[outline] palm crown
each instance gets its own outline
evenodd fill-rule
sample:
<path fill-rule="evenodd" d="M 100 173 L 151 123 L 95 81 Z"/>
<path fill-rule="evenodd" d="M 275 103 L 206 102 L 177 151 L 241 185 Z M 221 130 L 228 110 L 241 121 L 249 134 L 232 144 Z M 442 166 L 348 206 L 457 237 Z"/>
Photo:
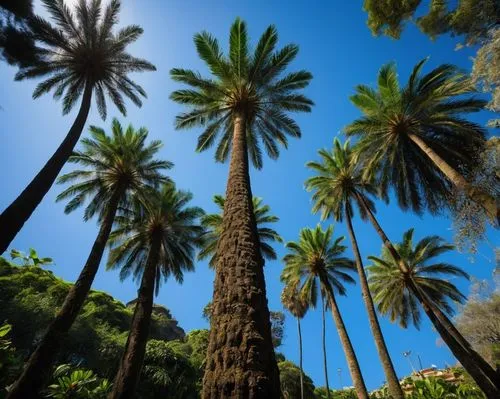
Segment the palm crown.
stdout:
<path fill-rule="evenodd" d="M 159 248 L 156 277 L 156 292 L 158 292 L 162 280 L 172 276 L 179 282 L 183 281 L 183 271 L 194 271 L 195 248 L 201 244 L 203 229 L 198 223 L 198 219 L 204 214 L 201 208 L 187 206 L 192 198 L 192 194 L 188 192 L 177 190 L 173 182 L 166 183 L 157 191 L 151 191 L 146 198 L 136 198 L 128 209 L 121 209 L 121 213 L 116 219 L 117 226 L 110 236 L 111 248 L 107 268 L 120 268 L 120 278 L 125 279 L 131 274 L 139 280 L 147 263 L 148 254 L 154 240 L 159 240 Z"/>
<path fill-rule="evenodd" d="M 63 96 L 63 113 L 68 114 L 88 84 L 95 90 L 95 98 L 98 110 L 102 118 L 106 118 L 107 111 L 105 96 L 107 94 L 122 114 L 126 114 L 123 94 L 138 106 L 143 105 L 140 96 L 146 97 L 146 92 L 126 75 L 131 72 L 155 70 L 154 66 L 146 60 L 135 58 L 126 52 L 126 47 L 138 39 L 143 31 L 141 27 L 133 25 L 120 29 L 116 34 L 112 31 L 118 20 L 120 0 L 113 0 L 103 9 L 100 0 L 89 1 L 79 0 L 73 13 L 63 0 L 42 0 L 56 26 L 38 16 L 32 18 L 30 23 L 35 39 L 44 46 L 39 49 L 40 58 L 32 64 L 21 69 L 16 75 L 16 79 L 48 77 L 36 87 L 32 97 L 36 98 L 54 89 L 54 97 L 57 99 Z"/>
<path fill-rule="evenodd" d="M 428 236 L 414 244 L 413 239 L 414 229 L 405 232 L 402 243 L 396 245 L 396 249 L 404 261 L 408 266 L 409 272 L 406 276 L 401 272 L 399 266 L 384 247 L 381 258 L 372 256 L 368 258 L 374 263 L 368 267 L 370 288 L 379 311 L 383 314 L 388 314 L 391 321 L 398 320 L 400 325 L 405 328 L 412 322 L 418 329 L 420 324 L 420 310 L 417 298 L 411 288 L 410 279 L 415 287 L 437 305 L 440 309 L 449 314 L 453 314 L 453 309 L 448 302 L 450 299 L 455 302 L 462 303 L 465 297 L 454 284 L 444 279 L 443 276 L 456 276 L 468 278 L 468 274 L 456 266 L 442 262 L 435 262 L 433 259 L 446 252 L 454 249 L 453 245 L 446 244 L 443 239 L 437 236 Z"/>
<path fill-rule="evenodd" d="M 347 294 L 343 283 L 355 283 L 354 279 L 346 272 L 355 271 L 355 265 L 349 258 L 341 256 L 347 248 L 341 244 L 345 237 L 340 237 L 332 242 L 333 227 L 329 226 L 325 231 L 318 225 L 315 229 L 305 228 L 301 230 L 299 242 L 289 242 L 286 246 L 289 252 L 283 259 L 285 263 L 280 279 L 287 284 L 300 284 L 299 294 L 309 304 L 315 308 L 317 301 L 317 292 L 319 287 L 322 296 L 328 296 L 335 291 L 342 295 Z"/>
<path fill-rule="evenodd" d="M 210 257 L 209 266 L 214 269 L 216 265 L 216 253 L 217 245 L 223 229 L 223 214 L 225 199 L 222 195 L 215 195 L 213 200 L 220 209 L 220 213 L 214 214 L 206 214 L 201 219 L 201 224 L 206 230 L 204 237 L 204 244 L 198 255 L 198 259 L 202 260 Z M 279 217 L 269 214 L 271 207 L 262 204 L 262 199 L 257 197 L 253 197 L 253 209 L 257 225 L 261 252 L 264 257 L 269 260 L 273 260 L 277 258 L 275 250 L 270 244 L 276 242 L 283 242 L 282 238 L 274 229 L 264 226 L 269 223 L 275 223 L 279 221 Z"/>
<path fill-rule="evenodd" d="M 404 209 L 410 208 L 416 212 L 421 212 L 425 206 L 432 212 L 438 211 L 449 196 L 451 187 L 450 183 L 409 136 L 413 135 L 421 139 L 436 153 L 453 168 L 466 174 L 473 168 L 477 152 L 484 144 L 485 131 L 480 126 L 462 118 L 459 114 L 481 111 L 486 103 L 479 99 L 463 96 L 473 93 L 475 89 L 469 78 L 451 65 L 442 65 L 422 76 L 421 70 L 426 60 L 424 59 L 415 66 L 405 86 L 400 88 L 394 63 L 383 66 L 379 72 L 377 89 L 362 85 L 356 86 L 356 94 L 351 96 L 351 100 L 364 114 L 344 129 L 348 136 L 357 135 L 360 139 L 356 146 L 358 153 L 366 164 L 367 175 L 378 171 L 379 182 L 385 195 L 389 184 L 393 187 L 400 206 Z"/>
<path fill-rule="evenodd" d="M 245 115 L 248 152 L 255 167 L 262 168 L 262 144 L 271 159 L 276 159 L 279 155 L 278 143 L 287 148 L 287 136 L 300 137 L 301 133 L 299 126 L 285 113 L 289 111 L 310 112 L 313 102 L 296 91 L 308 85 L 312 77 L 310 73 L 303 70 L 280 77 L 282 73 L 298 53 L 298 46 L 289 44 L 280 50 L 275 50 L 278 38 L 277 32 L 274 26 L 269 26 L 261 37 L 253 54 L 249 53 L 248 37 L 245 23 L 237 17 L 230 30 L 229 56 L 223 55 L 216 38 L 206 32 L 196 34 L 194 40 L 198 54 L 207 65 L 213 77 L 204 79 L 199 73 L 189 70 L 176 68 L 171 70 L 171 79 L 190 85 L 191 89 L 176 90 L 170 97 L 176 102 L 190 106 L 191 110 L 176 117 L 176 127 L 180 129 L 203 125 L 205 129 L 198 140 L 197 151 L 203 151 L 209 148 L 218 140 L 215 159 L 220 162 L 227 161 L 233 136 L 233 120 L 236 115 Z"/>
<path fill-rule="evenodd" d="M 118 192 L 122 206 L 126 205 L 130 198 L 130 194 L 142 194 L 146 191 L 168 181 L 167 177 L 163 176 L 161 172 L 174 166 L 171 162 L 153 159 L 163 144 L 159 141 L 152 141 L 146 145 L 148 130 L 143 127 L 136 130 L 130 124 L 125 131 L 117 119 L 112 120 L 112 135 L 108 136 L 102 128 L 91 126 L 90 130 L 91 138 L 85 138 L 81 140 L 82 150 L 76 152 L 69 158 L 69 162 L 82 165 L 87 169 L 73 171 L 60 177 L 57 183 L 75 183 L 58 195 L 57 201 L 71 198 L 65 209 L 65 213 L 69 213 L 83 205 L 90 198 L 84 213 L 84 219 L 88 220 L 97 212 L 102 217 L 113 195 Z"/>
<path fill-rule="evenodd" d="M 369 209 L 374 212 L 376 207 L 367 194 L 376 195 L 377 191 L 376 186 L 365 178 L 363 164 L 358 162 L 348 140 L 343 144 L 335 138 L 332 150 L 322 149 L 318 151 L 321 161 L 307 163 L 308 167 L 315 171 L 316 175 L 307 179 L 306 188 L 313 191 L 313 213 L 321 211 L 322 218 L 326 219 L 331 216 L 337 221 L 343 221 L 346 206 L 350 215 L 353 216 L 353 203 L 356 204 L 362 218 L 366 217 L 365 207 L 360 202 L 359 196 L 362 196 Z"/>
<path fill-rule="evenodd" d="M 292 282 L 284 287 L 282 291 L 280 299 L 284 307 L 294 316 L 298 318 L 303 318 L 308 310 L 308 305 L 306 301 L 302 296 L 299 291 L 298 283 Z"/>

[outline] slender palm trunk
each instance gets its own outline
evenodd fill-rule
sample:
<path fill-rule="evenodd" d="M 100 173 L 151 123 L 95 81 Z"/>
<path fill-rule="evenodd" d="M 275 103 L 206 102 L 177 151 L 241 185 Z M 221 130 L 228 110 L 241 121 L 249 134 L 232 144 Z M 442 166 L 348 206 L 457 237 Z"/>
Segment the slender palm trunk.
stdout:
<path fill-rule="evenodd" d="M 484 208 L 490 219 L 497 220 L 500 215 L 500 210 L 495 199 L 495 198 L 481 190 L 473 187 L 469 182 L 443 159 L 417 135 L 409 134 L 409 138 L 419 147 L 436 166 L 450 181 L 455 187 L 464 192 L 474 201 Z"/>
<path fill-rule="evenodd" d="M 495 395 L 500 395 L 500 391 L 496 387 L 497 379 L 490 380 L 490 377 L 492 368 L 483 360 L 478 362 L 477 358 L 480 357 L 471 347 L 466 340 L 462 337 L 463 341 L 468 343 L 465 347 L 456 337 L 454 333 L 455 328 L 451 329 L 452 323 L 445 317 L 449 324 L 443 324 L 442 320 L 434 313 L 432 309 L 437 309 L 430 300 L 426 301 L 413 281 L 409 278 L 410 286 L 428 316 L 438 332 L 459 362 L 460 362 L 486 395 L 490 395 L 493 388 Z M 358 199 L 363 206 L 369 218 L 382 240 L 384 244 L 400 267 L 403 274 L 408 274 L 408 268 L 395 248 L 384 232 L 364 200 L 363 196 L 358 194 Z M 443 312 L 439 311 L 440 315 Z M 439 329 L 436 325 L 439 325 Z"/>
<path fill-rule="evenodd" d="M 342 317 L 332 289 L 328 289 L 329 302 L 333 317 L 339 336 L 346 358 L 351 376 L 357 395 L 358 399 L 369 399 L 369 397 L 356 355 Z"/>
<path fill-rule="evenodd" d="M 345 208 L 346 214 L 346 222 L 353 250 L 360 282 L 362 295 L 368 315 L 370 327 L 373 335 L 380 360 L 387 380 L 389 391 L 393 399 L 404 399 L 404 395 L 400 385 L 391 359 L 386 345 L 375 309 L 372 297 L 369 288 L 357 241 L 352 224 L 351 216 L 347 204 Z"/>
<path fill-rule="evenodd" d="M 213 301 L 213 308 L 202 395 L 203 399 L 247 398 L 280 398 L 279 375 L 272 342 L 270 321 L 263 269 L 264 262 L 260 252 L 260 247 L 255 218 L 253 210 L 246 137 L 246 119 L 244 114 L 239 114 L 234 117 L 234 129 L 230 167 L 223 216 L 223 230 L 217 246 L 217 262 Z"/>
<path fill-rule="evenodd" d="M 325 379 L 325 383 L 327 394 L 327 399 L 331 398 L 330 397 L 330 393 L 328 375 L 327 363 L 326 346 L 326 330 L 325 311 L 325 307 L 323 293 L 321 295 L 322 318 L 322 339 L 323 357 L 324 369 Z"/>
<path fill-rule="evenodd" d="M 79 313 L 86 299 L 100 264 L 111 230 L 122 193 L 121 191 L 116 191 L 110 201 L 108 210 L 103 220 L 99 231 L 86 262 L 78 278 L 67 294 L 62 306 L 55 318 L 50 324 L 40 343 L 27 362 L 20 377 L 13 385 L 7 396 L 7 399 L 15 399 L 38 398 L 40 391 L 51 374 L 53 365 L 57 357 L 60 348 L 68 332 Z"/>
<path fill-rule="evenodd" d="M 59 146 L 56 151 L 35 177 L 15 200 L 4 210 L 0 216 L 0 254 L 6 251 L 10 244 L 50 189 L 61 170 L 70 156 L 81 135 L 90 109 L 93 84 L 87 81 L 84 91 L 80 109 L 75 120 L 63 142 Z"/>
<path fill-rule="evenodd" d="M 135 391 L 139 380 L 145 354 L 147 341 L 149 334 L 154 295 L 154 291 L 156 276 L 156 271 L 161 242 L 160 238 L 156 236 L 151 244 L 148 255 L 138 294 L 138 299 L 135 308 L 131 326 L 124 352 L 120 364 L 109 399 L 132 399 L 136 397 Z"/>
<path fill-rule="evenodd" d="M 299 345 L 299 358 L 300 378 L 300 383 L 301 399 L 304 399 L 304 391 L 303 370 L 303 357 L 302 338 L 301 327 L 300 318 L 296 316 L 297 322 L 298 333 Z"/>

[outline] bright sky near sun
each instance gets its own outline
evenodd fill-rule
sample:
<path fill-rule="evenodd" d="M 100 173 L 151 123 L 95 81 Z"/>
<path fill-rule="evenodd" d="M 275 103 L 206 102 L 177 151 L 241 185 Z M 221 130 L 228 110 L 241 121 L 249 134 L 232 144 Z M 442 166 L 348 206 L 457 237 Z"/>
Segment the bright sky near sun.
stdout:
<path fill-rule="evenodd" d="M 246 21 L 253 44 L 269 24 L 276 24 L 280 37 L 280 46 L 293 42 L 300 46 L 300 53 L 289 70 L 308 69 L 315 77 L 306 93 L 316 104 L 311 114 L 298 115 L 296 119 L 303 131 L 303 138 L 291 142 L 278 161 L 266 159 L 263 170 L 251 172 L 253 194 L 263 198 L 280 220 L 276 228 L 286 240 L 295 240 L 301 228 L 316 226 L 320 217 L 311 214 L 310 194 L 303 189 L 303 183 L 310 173 L 304 166 L 307 161 L 316 159 L 317 149 L 329 147 L 342 128 L 360 114 L 348 99 L 356 84 L 374 84 L 378 70 L 385 62 L 396 61 L 401 79 L 405 80 L 414 64 L 430 55 L 425 71 L 442 63 L 452 63 L 470 71 L 474 49 L 454 50 L 457 39 L 445 38 L 432 42 L 413 27 L 408 27 L 399 41 L 373 37 L 367 27 L 361 1 L 242 0 L 236 1 L 168 0 L 123 0 L 120 25 L 137 24 L 144 28 L 144 35 L 129 49 L 134 55 L 146 58 L 157 66 L 157 72 L 135 75 L 134 79 L 146 89 L 148 97 L 141 110 L 129 103 L 127 117 L 123 117 L 109 102 L 108 120 L 102 122 L 93 106 L 87 123 L 108 128 L 112 117 L 118 117 L 123 124 L 131 123 L 136 127 L 147 126 L 151 139 L 163 139 L 162 157 L 176 163 L 171 175 L 180 188 L 193 191 L 195 204 L 210 212 L 217 210 L 211 199 L 214 194 L 224 193 L 228 166 L 213 162 L 213 152 L 198 154 L 194 151 L 199 130 L 177 132 L 174 128 L 174 116 L 182 109 L 169 100 L 169 94 L 180 86 L 169 79 L 169 70 L 174 67 L 191 68 L 207 74 L 207 69 L 198 58 L 192 40 L 194 34 L 203 30 L 213 33 L 226 48 L 231 24 L 238 15 Z M 0 196 L 0 208 L 4 209 L 21 191 L 56 149 L 71 125 L 77 111 L 62 117 L 61 106 L 49 94 L 35 101 L 30 98 L 37 81 L 14 82 L 15 69 L 0 62 L 0 117 L 2 124 L 0 155 L 0 181 L 4 182 Z M 71 281 L 76 278 L 87 256 L 98 229 L 95 220 L 83 223 L 81 209 L 68 216 L 63 213 L 64 204 L 55 202 L 55 197 L 63 188 L 55 185 L 12 244 L 12 248 L 24 250 L 34 246 L 42 256 L 53 256 L 56 264 L 50 267 L 56 275 Z M 405 331 L 381 317 L 382 327 L 399 376 L 408 375 L 412 369 L 401 353 L 411 350 L 413 363 L 417 367 L 419 354 L 424 367 L 434 364 L 441 367 L 455 363 L 453 357 L 426 320 L 418 332 L 412 327 Z M 213 275 L 205 262 L 200 262 L 195 273 L 186 274 L 183 286 L 170 281 L 163 285 L 156 302 L 168 307 L 186 331 L 209 327 L 201 316 L 203 307 L 211 299 Z M 340 300 L 339 304 L 369 388 L 374 389 L 383 383 L 384 377 L 372 339 L 358 286 L 349 286 L 347 297 Z M 434 233 L 452 240 L 451 221 L 445 217 L 417 216 L 403 212 L 394 204 L 378 203 L 378 217 L 390 238 L 397 242 L 408 228 L 415 227 L 417 239 Z M 321 317 L 318 309 L 309 312 L 303 323 L 304 353 L 304 369 L 318 387 L 324 384 L 321 354 Z M 489 231 L 490 242 L 481 245 L 475 262 L 471 263 L 468 255 L 454 253 L 441 257 L 445 261 L 461 266 L 476 278 L 490 279 L 494 266 L 492 246 L 499 236 Z M 352 384 L 333 322 L 330 317 L 328 321 L 327 341 L 330 383 L 333 388 L 339 388 L 339 368 L 343 385 Z M 117 272 L 105 270 L 104 261 L 93 287 L 107 292 L 125 302 L 135 298 L 137 286 L 131 279 L 120 283 Z M 270 310 L 282 310 L 279 299 L 282 286 L 278 279 L 283 263 L 274 260 L 265 266 Z M 372 228 L 356 218 L 354 222 L 363 257 L 379 254 L 381 245 Z M 286 336 L 281 350 L 289 360 L 298 361 L 297 339 L 294 320 L 287 314 Z M 492 115 L 485 112 L 472 117 L 482 124 Z M 458 279 L 452 281 L 467 293 L 469 284 Z M 335 235 L 346 235 L 344 225 L 336 225 Z M 283 247 L 277 247 L 280 258 L 285 254 Z M 36 12 L 44 14 L 40 4 L 36 3 Z M 68 164 L 63 171 L 69 171 L 74 167 Z"/>

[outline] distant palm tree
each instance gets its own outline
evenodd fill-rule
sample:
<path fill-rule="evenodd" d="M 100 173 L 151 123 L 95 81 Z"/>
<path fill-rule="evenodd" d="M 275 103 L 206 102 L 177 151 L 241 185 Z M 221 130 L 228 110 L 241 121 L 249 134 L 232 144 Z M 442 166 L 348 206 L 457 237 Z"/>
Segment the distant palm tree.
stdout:
<path fill-rule="evenodd" d="M 138 39 L 143 31 L 141 27 L 134 25 L 123 28 L 115 34 L 111 31 L 117 23 L 120 6 L 120 0 L 112 0 L 104 10 L 100 1 L 79 0 L 73 12 L 65 5 L 64 0 L 42 0 L 49 14 L 55 22 L 56 26 L 38 16 L 33 17 L 30 22 L 35 39 L 44 46 L 38 52 L 39 56 L 36 62 L 20 69 L 16 76 L 17 80 L 46 77 L 37 87 L 32 96 L 36 98 L 54 89 L 54 96 L 57 100 L 63 96 L 63 114 L 67 114 L 82 96 L 81 106 L 75 120 L 66 137 L 49 160 L 24 190 L 0 215 L 0 254 L 4 252 L 52 186 L 62 168 L 70 156 L 83 130 L 90 108 L 92 95 L 94 93 L 98 111 L 104 120 L 106 116 L 105 93 L 109 96 L 121 113 L 126 115 L 122 93 L 138 106 L 142 105 L 140 96 L 146 97 L 146 92 L 126 75 L 131 72 L 155 70 L 154 66 L 145 60 L 133 57 L 126 52 L 126 47 Z"/>
<path fill-rule="evenodd" d="M 331 152 L 325 149 L 319 150 L 320 162 L 310 162 L 306 165 L 317 173 L 306 181 L 307 190 L 314 190 L 313 201 L 314 201 L 313 212 L 321 211 L 323 220 L 331 217 L 338 222 L 342 222 L 345 218 L 356 263 L 357 271 L 360 279 L 362 296 L 366 307 L 370 326 L 391 394 L 394 399 L 404 399 L 404 395 L 400 385 L 382 333 L 369 288 L 352 222 L 355 207 L 357 208 L 362 219 L 366 219 L 367 215 L 357 196 L 362 194 L 371 210 L 375 209 L 374 203 L 369 199 L 367 195 L 376 195 L 377 188 L 363 177 L 363 165 L 355 160 L 349 140 L 342 145 L 339 140 L 335 138 Z"/>
<path fill-rule="evenodd" d="M 354 279 L 346 272 L 357 270 L 353 261 L 342 256 L 347 247 L 341 244 L 345 237 L 340 237 L 332 242 L 333 228 L 331 224 L 325 232 L 319 225 L 314 229 L 307 228 L 301 229 L 299 242 L 289 242 L 286 246 L 290 252 L 284 258 L 285 266 L 281 275 L 281 280 L 287 284 L 300 284 L 300 294 L 310 306 L 316 307 L 318 288 L 322 302 L 322 313 L 325 308 L 324 298 L 327 305 L 331 310 L 344 351 L 354 385 L 359 398 L 368 399 L 368 395 L 356 355 L 336 301 L 335 291 L 340 295 L 346 295 L 346 290 L 342 282 L 355 283 Z M 326 357 L 325 360 L 325 376 L 326 374 Z"/>
<path fill-rule="evenodd" d="M 494 385 L 498 383 L 493 369 L 488 373 L 484 373 L 483 362 L 476 363 L 479 355 L 473 351 L 468 343 L 453 326 L 447 315 L 453 315 L 453 309 L 447 301 L 462 303 L 466 298 L 455 285 L 442 277 L 447 276 L 455 276 L 469 278 L 468 274 L 456 266 L 442 262 L 436 262 L 434 258 L 455 248 L 451 245 L 444 243 L 443 239 L 437 236 L 428 236 L 414 244 L 413 239 L 414 229 L 406 231 L 400 244 L 395 245 L 395 248 L 407 266 L 407 272 L 402 271 L 398 263 L 387 249 L 383 249 L 381 258 L 369 256 L 374 265 L 368 266 L 370 288 L 374 294 L 374 299 L 380 312 L 389 315 L 391 321 L 398 321 L 401 326 L 405 328 L 412 323 L 419 328 L 421 318 L 420 307 L 422 307 L 438 332 L 453 353 L 475 380 L 488 397 L 497 397 L 500 392 Z"/>
<path fill-rule="evenodd" d="M 468 76 L 460 72 L 453 65 L 441 65 L 422 77 L 421 70 L 426 58 L 415 66 L 405 87 L 399 87 L 397 72 L 393 63 L 382 67 L 378 75 L 378 89 L 359 84 L 350 100 L 365 114 L 346 127 L 345 134 L 358 136 L 357 149 L 369 173 L 376 171 L 384 192 L 388 185 L 392 185 L 400 206 L 404 209 L 410 208 L 418 213 L 425 207 L 434 212 L 441 210 L 443 204 L 451 199 L 453 187 L 463 192 L 484 208 L 490 218 L 495 219 L 497 215 L 497 206 L 495 198 L 475 187 L 466 180 L 472 171 L 485 144 L 485 131 L 482 127 L 463 118 L 463 114 L 482 110 L 486 102 L 480 99 L 464 96 L 475 92 L 475 88 Z"/>
<path fill-rule="evenodd" d="M 74 183 L 57 197 L 58 201 L 71 198 L 65 208 L 65 213 L 69 213 L 84 205 L 88 201 L 84 214 L 85 222 L 97 215 L 100 225 L 100 229 L 81 273 L 68 293 L 62 306 L 24 368 L 23 372 L 9 393 L 8 398 L 21 398 L 34 397 L 42 387 L 55 360 L 62 340 L 71 327 L 82 307 L 95 277 L 119 207 L 128 203 L 132 195 L 138 195 L 169 180 L 160 173 L 172 167 L 172 162 L 153 159 L 161 147 L 161 142 L 157 141 L 146 143 L 148 132 L 146 128 L 135 129 L 130 124 L 125 131 L 115 118 L 112 123 L 112 135 L 107 135 L 103 129 L 94 126 L 90 128 L 91 138 L 85 138 L 81 140 L 82 151 L 77 151 L 70 157 L 69 162 L 82 165 L 85 169 L 76 170 L 59 177 L 59 183 Z"/>
<path fill-rule="evenodd" d="M 275 250 L 270 244 L 276 242 L 282 243 L 283 239 L 276 231 L 263 225 L 270 223 L 275 223 L 279 221 L 278 217 L 270 214 L 270 206 L 262 204 L 262 198 L 253 197 L 252 201 L 253 205 L 253 210 L 257 226 L 261 252 L 264 258 L 268 260 L 275 260 L 277 257 Z M 198 259 L 203 260 L 210 257 L 209 266 L 214 269 L 217 261 L 215 256 L 218 242 L 222 232 L 223 224 L 223 215 L 225 199 L 222 195 L 215 195 L 213 198 L 214 203 L 219 207 L 221 213 L 213 214 L 207 214 L 202 217 L 201 223 L 206 230 L 204 242 L 204 246 L 198 254 Z"/>
<path fill-rule="evenodd" d="M 194 271 L 195 248 L 199 245 L 203 229 L 197 222 L 204 213 L 199 207 L 188 207 L 192 197 L 190 193 L 177 190 L 172 182 L 162 186 L 160 191 L 153 191 L 144 199 L 134 201 L 128 209 L 123 209 L 117 219 L 117 227 L 111 234 L 110 240 L 112 248 L 108 262 L 108 268 L 120 268 L 120 276 L 122 280 L 132 274 L 134 278 L 141 281 L 131 326 L 125 349 L 110 397 L 114 399 L 134 398 L 136 389 L 143 363 L 150 325 L 155 288 L 158 295 L 162 278 L 174 277 L 178 283 L 182 283 L 184 271 Z"/>
<path fill-rule="evenodd" d="M 262 168 L 262 146 L 273 160 L 279 156 L 279 143 L 287 148 L 287 136 L 300 137 L 301 131 L 295 121 L 288 116 L 287 112 L 310 112 L 313 102 L 297 91 L 307 87 L 313 75 L 304 70 L 282 76 L 286 68 L 298 53 L 297 45 L 289 45 L 275 51 L 278 36 L 274 26 L 267 27 L 251 54 L 245 23 L 238 17 L 230 29 L 229 56 L 223 54 L 216 39 L 207 32 L 196 34 L 194 40 L 199 57 L 207 64 L 213 78 L 204 78 L 198 72 L 182 69 L 171 69 L 171 78 L 186 84 L 192 89 L 177 90 L 170 96 L 174 101 L 189 106 L 189 111 L 176 117 L 176 126 L 180 129 L 202 126 L 206 129 L 198 138 L 197 151 L 204 151 L 216 143 L 215 160 L 225 162 L 231 156 L 222 231 L 217 250 L 219 254 L 216 272 L 209 344 L 203 386 L 203 397 L 221 399 L 241 396 L 280 397 L 279 374 L 273 349 L 263 270 L 263 262 L 253 209 L 249 169 L 249 157 L 256 168 Z M 248 345 L 242 345 L 240 339 L 226 339 L 240 336 Z"/>
<path fill-rule="evenodd" d="M 303 363 L 303 356 L 302 337 L 300 320 L 304 317 L 308 309 L 308 304 L 301 296 L 298 290 L 298 284 L 294 283 L 290 283 L 284 287 L 281 296 L 281 301 L 283 305 L 296 319 L 297 323 L 299 346 L 299 357 L 300 379 L 300 385 L 301 399 L 304 399 L 304 386 Z"/>

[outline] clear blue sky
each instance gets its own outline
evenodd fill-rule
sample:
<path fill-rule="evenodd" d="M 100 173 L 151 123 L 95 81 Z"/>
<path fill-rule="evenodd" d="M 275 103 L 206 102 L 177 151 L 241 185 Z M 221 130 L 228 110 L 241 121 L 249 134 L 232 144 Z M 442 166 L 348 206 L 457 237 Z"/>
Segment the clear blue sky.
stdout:
<path fill-rule="evenodd" d="M 144 1 L 124 0 L 120 24 L 140 24 L 146 32 L 131 50 L 136 55 L 147 58 L 157 66 L 158 72 L 133 76 L 147 90 L 148 98 L 141 110 L 129 103 L 127 117 L 122 117 L 114 107 L 110 107 L 107 121 L 100 120 L 95 107 L 91 110 L 88 123 L 108 128 L 112 117 L 118 116 L 121 122 L 149 128 L 150 138 L 164 140 L 160 156 L 176 163 L 171 175 L 180 188 L 192 190 L 195 202 L 209 212 L 217 210 L 211 200 L 213 194 L 224 193 L 228 166 L 214 163 L 212 151 L 197 155 L 194 151 L 199 130 L 175 132 L 173 120 L 181 108 L 169 100 L 169 94 L 179 86 L 168 79 L 171 67 L 190 68 L 208 72 L 197 56 L 192 40 L 194 34 L 202 30 L 210 31 L 226 46 L 230 24 L 238 15 L 247 21 L 253 44 L 269 24 L 277 25 L 281 45 L 293 42 L 300 46 L 300 53 L 290 69 L 309 69 L 315 77 L 306 94 L 317 103 L 312 113 L 296 116 L 304 134 L 301 140 L 293 141 L 277 162 L 266 159 L 263 171 L 252 171 L 253 194 L 263 197 L 281 219 L 276 228 L 286 240 L 296 240 L 300 228 L 317 225 L 319 218 L 311 213 L 310 194 L 304 191 L 303 182 L 311 174 L 304 166 L 307 161 L 315 159 L 318 148 L 329 147 L 342 128 L 360 114 L 347 99 L 357 83 L 373 84 L 380 65 L 395 60 L 402 78 L 406 79 L 413 65 L 424 57 L 431 56 L 427 69 L 446 62 L 470 69 L 473 49 L 454 51 L 456 40 L 444 37 L 433 43 L 410 26 L 399 41 L 373 37 L 366 26 L 366 15 L 361 8 L 362 1 L 312 1 L 259 0 L 247 1 L 155 0 Z M 77 111 L 62 117 L 60 104 L 47 95 L 35 101 L 30 96 L 37 82 L 13 82 L 15 69 L 0 63 L 0 118 L 2 125 L 0 155 L 1 209 L 5 208 L 20 192 L 47 160 L 67 133 Z M 55 204 L 55 198 L 63 187 L 54 186 L 11 246 L 23 250 L 33 247 L 43 256 L 55 258 L 54 274 L 73 281 L 82 267 L 97 232 L 96 221 L 83 222 L 81 210 L 67 216 L 63 213 L 64 203 Z M 186 275 L 182 287 L 171 281 L 164 284 L 156 302 L 168 307 L 186 331 L 208 327 L 201 315 L 204 305 L 211 299 L 213 275 L 205 262 L 200 262 L 195 273 Z M 448 349 L 438 343 L 438 336 L 426 321 L 419 332 L 412 328 L 405 331 L 381 317 L 383 330 L 398 373 L 402 377 L 411 371 L 401 352 L 408 350 L 421 357 L 423 366 L 453 364 L 454 360 Z M 339 302 L 368 386 L 373 390 L 384 381 L 358 287 L 353 285 Z M 395 204 L 386 205 L 379 203 L 377 216 L 391 239 L 399 240 L 406 229 L 415 226 L 417 239 L 429 234 L 438 234 L 451 241 L 450 220 L 425 215 L 421 218 L 400 211 Z M 320 340 L 320 315 L 318 310 L 309 312 L 303 323 L 305 370 L 317 386 L 324 385 Z M 333 322 L 328 318 L 327 339 L 330 385 L 339 388 L 337 369 L 341 368 L 343 385 L 350 385 L 350 376 Z M 462 267 L 477 278 L 490 278 L 494 266 L 492 248 L 484 243 L 474 264 L 467 255 L 454 253 L 442 258 Z M 135 298 L 137 286 L 131 279 L 121 283 L 116 272 L 106 272 L 103 265 L 92 287 L 108 292 L 124 302 Z M 279 300 L 281 261 L 266 264 L 266 277 L 270 310 L 282 310 Z M 371 227 L 356 219 L 355 226 L 363 257 L 380 252 L 380 242 Z M 291 360 L 298 361 L 295 324 L 293 318 L 287 317 L 285 342 L 280 350 Z M 490 116 L 486 112 L 473 118 L 483 124 Z M 336 235 L 346 234 L 344 225 L 336 225 Z M 467 282 L 455 281 L 467 293 Z M 499 238 L 490 230 L 490 241 Z M 283 257 L 285 251 L 280 247 L 277 252 Z M 35 11 L 43 12 L 37 2 Z"/>

